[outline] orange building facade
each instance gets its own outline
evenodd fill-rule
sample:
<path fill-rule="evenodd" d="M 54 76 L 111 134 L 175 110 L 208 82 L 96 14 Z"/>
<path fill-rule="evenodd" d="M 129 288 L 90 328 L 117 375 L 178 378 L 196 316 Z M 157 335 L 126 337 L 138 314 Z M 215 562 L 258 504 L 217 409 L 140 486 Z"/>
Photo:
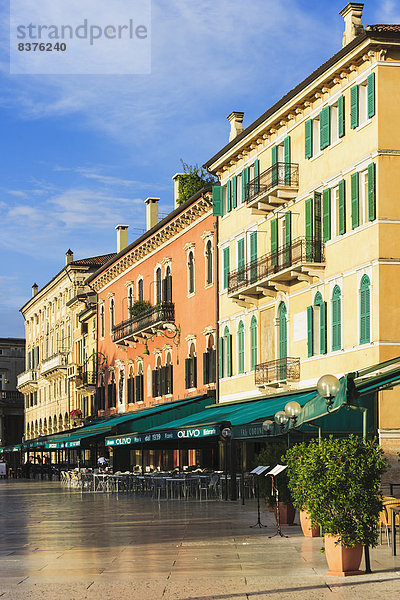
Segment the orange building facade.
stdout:
<path fill-rule="evenodd" d="M 96 405 L 98 417 L 140 410 L 164 403 L 205 395 L 210 397 L 210 403 L 215 402 L 216 374 L 216 251 L 216 219 L 212 214 L 212 190 L 206 188 L 173 210 L 163 221 L 158 221 L 158 198 L 146 199 L 147 221 L 147 232 L 131 244 L 126 246 L 127 226 L 118 225 L 118 254 L 87 281 L 98 296 L 98 356 L 103 357 L 99 366 Z M 144 458 L 148 466 L 159 466 L 161 460 L 153 450 Z M 187 452 L 183 461 L 190 466 L 197 463 L 195 450 Z M 130 463 L 138 464 L 143 458 L 137 450 L 130 450 Z M 178 462 L 175 452 L 170 452 L 167 462 L 169 467 Z"/>

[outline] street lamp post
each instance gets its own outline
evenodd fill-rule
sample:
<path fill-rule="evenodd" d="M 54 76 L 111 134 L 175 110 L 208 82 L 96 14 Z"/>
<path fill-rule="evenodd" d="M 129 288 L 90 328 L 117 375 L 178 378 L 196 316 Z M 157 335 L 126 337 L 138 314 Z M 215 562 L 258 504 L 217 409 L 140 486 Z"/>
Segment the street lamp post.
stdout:
<path fill-rule="evenodd" d="M 224 427 L 226 428 L 222 429 L 221 434 L 224 439 L 225 443 L 224 450 L 224 461 L 225 481 L 225 501 L 228 501 L 228 444 L 230 440 L 232 433 L 231 429 L 228 427 Z"/>

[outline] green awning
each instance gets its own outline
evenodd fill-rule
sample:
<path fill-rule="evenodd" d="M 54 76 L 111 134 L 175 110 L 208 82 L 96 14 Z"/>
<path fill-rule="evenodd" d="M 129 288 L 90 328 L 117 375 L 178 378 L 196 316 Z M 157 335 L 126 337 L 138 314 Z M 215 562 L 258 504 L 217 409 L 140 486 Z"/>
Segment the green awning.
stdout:
<path fill-rule="evenodd" d="M 139 430 L 161 425 L 169 420 L 172 416 L 176 417 L 196 411 L 198 408 L 214 402 L 214 399 L 204 395 L 186 399 L 157 405 L 153 407 L 103 419 L 97 423 L 83 427 L 68 433 L 50 436 L 46 440 L 46 449 L 52 450 L 59 449 L 69 449 L 81 446 L 81 442 L 97 436 L 103 436 L 117 429 L 123 434 L 127 427 L 132 429 L 133 423 Z"/>
<path fill-rule="evenodd" d="M 7 453 L 13 453 L 21 451 L 21 445 L 14 445 L 10 446 L 2 447 L 0 449 L 0 454 Z"/>
<path fill-rule="evenodd" d="M 150 428 L 144 431 L 139 429 L 129 435 L 108 437 L 105 444 L 109 446 L 131 445 L 141 443 L 156 442 L 181 439 L 192 439 L 203 438 L 220 435 L 220 425 L 226 422 L 233 426 L 240 426 L 272 416 L 279 410 L 283 409 L 287 402 L 294 400 L 298 401 L 302 406 L 316 393 L 312 391 L 269 398 L 232 403 L 226 403 L 204 408 L 200 411 L 185 417 L 167 422 L 162 429 L 158 427 Z M 239 430 L 233 427 L 233 435 L 241 438 Z"/>

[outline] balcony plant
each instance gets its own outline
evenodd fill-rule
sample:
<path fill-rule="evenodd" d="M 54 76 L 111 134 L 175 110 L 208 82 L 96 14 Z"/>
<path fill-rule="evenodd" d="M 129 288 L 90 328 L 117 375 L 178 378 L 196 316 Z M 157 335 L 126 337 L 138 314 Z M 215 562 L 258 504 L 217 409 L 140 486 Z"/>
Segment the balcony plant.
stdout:
<path fill-rule="evenodd" d="M 359 569 L 363 546 L 376 546 L 378 541 L 377 523 L 382 504 L 379 492 L 381 477 L 387 469 L 387 462 L 383 455 L 383 451 L 376 441 L 367 441 L 354 436 L 344 439 L 336 439 L 332 437 L 319 441 L 314 439 L 308 444 L 303 444 L 300 449 L 290 449 L 285 457 L 288 463 L 301 458 L 300 466 L 293 470 L 289 468 L 289 484 L 295 503 L 308 511 L 313 525 L 320 524 L 325 534 L 325 551 L 329 569 L 328 573 L 332 575 L 344 575 L 360 573 Z"/>
<path fill-rule="evenodd" d="M 277 484 L 279 491 L 279 505 L 280 521 L 282 525 L 292 525 L 295 517 L 295 509 L 292 502 L 292 497 L 288 485 L 288 480 L 286 471 L 282 471 L 277 478 Z M 286 444 L 280 443 L 268 443 L 264 449 L 255 457 L 255 462 L 254 466 L 263 465 L 273 467 L 278 464 L 282 463 L 282 455 L 284 455 L 287 449 Z M 265 496 L 266 502 L 270 509 L 276 515 L 276 502 L 275 498 L 272 494 L 271 483 L 271 477 L 259 476 L 260 493 Z"/>
<path fill-rule="evenodd" d="M 151 309 L 152 307 L 151 303 L 149 301 L 145 300 L 136 300 L 133 305 L 130 309 L 131 316 L 133 317 L 137 317 L 143 313 Z"/>

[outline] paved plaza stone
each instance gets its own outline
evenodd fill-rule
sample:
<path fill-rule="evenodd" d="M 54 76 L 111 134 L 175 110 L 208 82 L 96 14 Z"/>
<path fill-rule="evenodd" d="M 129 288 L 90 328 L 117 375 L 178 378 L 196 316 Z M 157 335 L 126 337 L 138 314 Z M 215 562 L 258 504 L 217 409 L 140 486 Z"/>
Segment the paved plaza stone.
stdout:
<path fill-rule="evenodd" d="M 262 520 L 266 528 L 249 528 L 258 519 L 254 500 L 245 504 L 215 501 L 202 502 L 166 501 L 157 502 L 145 497 L 86 493 L 65 488 L 57 482 L 0 480 L 1 531 L 0 542 L 0 600 L 126 600 L 233 600 L 290 599 L 309 600 L 331 598 L 372 600 L 400 598 L 400 556 L 394 558 L 385 543 L 370 552 L 373 574 L 343 579 L 326 576 L 325 556 L 320 552 L 322 539 L 304 539 L 299 526 L 282 528 L 289 538 L 268 537 L 276 533 L 272 514 L 263 509 Z"/>

